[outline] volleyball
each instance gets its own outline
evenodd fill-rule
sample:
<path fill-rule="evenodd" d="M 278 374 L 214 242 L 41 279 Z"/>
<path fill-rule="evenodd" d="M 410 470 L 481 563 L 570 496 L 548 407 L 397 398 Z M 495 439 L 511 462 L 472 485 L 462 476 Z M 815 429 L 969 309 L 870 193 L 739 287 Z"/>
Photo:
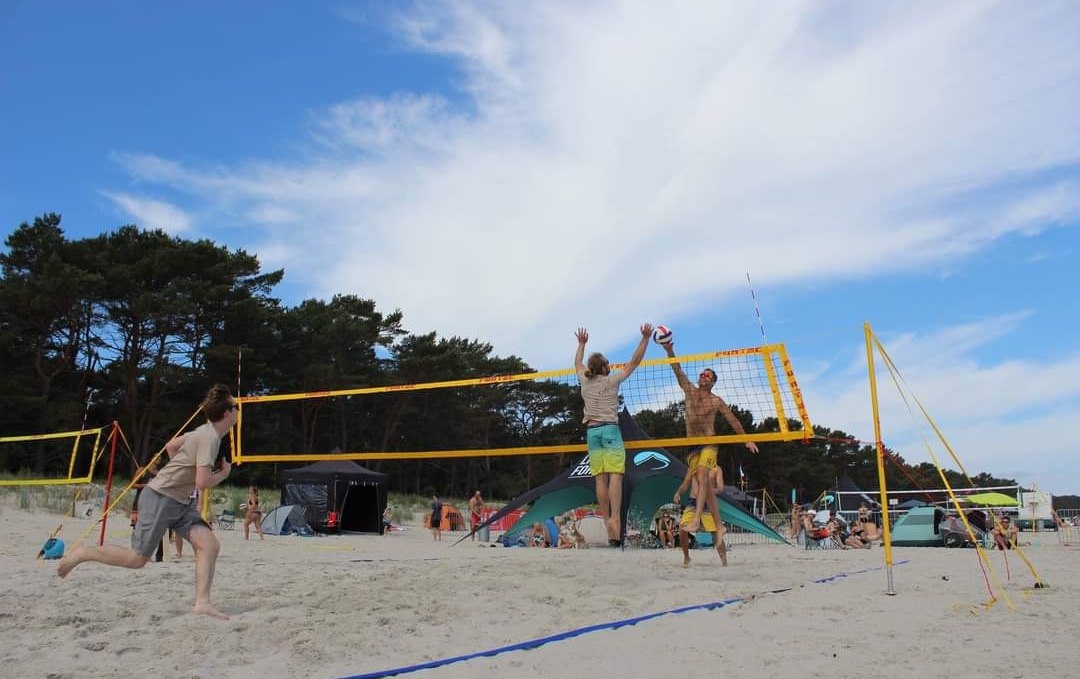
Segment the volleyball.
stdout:
<path fill-rule="evenodd" d="M 663 345 L 669 344 L 672 342 L 673 336 L 671 329 L 663 325 L 657 325 L 654 330 L 652 336 L 655 343 Z"/>

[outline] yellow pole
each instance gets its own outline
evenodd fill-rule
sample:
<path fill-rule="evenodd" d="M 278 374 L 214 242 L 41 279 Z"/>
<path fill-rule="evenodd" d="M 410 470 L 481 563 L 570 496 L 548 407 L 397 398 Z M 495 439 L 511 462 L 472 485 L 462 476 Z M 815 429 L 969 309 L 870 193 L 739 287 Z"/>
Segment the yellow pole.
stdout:
<path fill-rule="evenodd" d="M 887 595 L 895 595 L 893 575 L 893 564 L 891 544 L 889 510 L 884 465 L 884 447 L 882 443 L 876 381 L 874 356 L 872 346 L 872 333 L 869 323 L 864 323 L 867 356 L 873 418 L 880 499 L 882 510 L 883 534 L 886 570 L 887 574 Z"/>

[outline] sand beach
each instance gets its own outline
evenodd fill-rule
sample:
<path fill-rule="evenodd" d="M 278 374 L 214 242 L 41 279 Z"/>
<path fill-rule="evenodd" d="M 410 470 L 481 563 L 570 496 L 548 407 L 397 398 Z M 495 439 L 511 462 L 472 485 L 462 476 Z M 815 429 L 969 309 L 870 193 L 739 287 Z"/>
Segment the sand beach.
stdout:
<path fill-rule="evenodd" d="M 63 581 L 55 575 L 56 563 L 33 558 L 60 518 L 3 506 L 4 533 L 0 541 L 0 622 L 2 675 L 13 677 L 113 677 L 137 674 L 156 678 L 277 677 L 334 679 L 484 652 L 595 626 L 600 628 L 526 650 L 514 650 L 402 675 L 441 679 L 482 676 L 567 678 L 601 676 L 717 676 L 731 673 L 781 677 L 1063 677 L 1080 675 L 1075 623 L 1080 600 L 1074 574 L 1080 548 L 1061 545 L 1055 533 L 1022 534 L 1033 545 L 1025 552 L 1051 588 L 1034 591 L 1027 567 L 1012 553 L 1006 563 L 998 552 L 990 562 L 1014 604 L 980 605 L 989 599 L 974 549 L 900 548 L 894 550 L 896 596 L 887 596 L 882 549 L 809 551 L 778 545 L 735 545 L 725 569 L 710 550 L 695 551 L 687 569 L 676 550 L 573 550 L 492 548 L 472 542 L 453 544 L 461 534 L 447 533 L 438 544 L 420 527 L 384 536 L 276 537 L 245 542 L 241 530 L 218 531 L 222 544 L 213 601 L 232 618 L 224 622 L 190 614 L 195 563 L 190 553 L 133 571 L 85 563 Z M 71 542 L 92 524 L 67 518 L 62 537 Z M 128 523 L 115 520 L 108 541 L 126 545 Z M 612 629 L 605 624 L 683 608 L 692 608 Z M 731 601 L 710 611 L 696 606 Z"/>

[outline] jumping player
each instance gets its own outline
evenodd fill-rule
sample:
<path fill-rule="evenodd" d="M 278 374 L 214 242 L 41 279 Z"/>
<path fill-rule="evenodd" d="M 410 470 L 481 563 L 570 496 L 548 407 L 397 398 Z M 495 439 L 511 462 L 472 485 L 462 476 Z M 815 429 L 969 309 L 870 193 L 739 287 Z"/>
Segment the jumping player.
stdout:
<path fill-rule="evenodd" d="M 746 434 L 742 425 L 722 398 L 711 392 L 717 380 L 716 373 L 710 368 L 706 368 L 699 374 L 697 386 L 690 382 L 677 361 L 671 367 L 685 395 L 685 420 L 687 437 L 715 436 L 715 417 L 718 411 L 725 418 L 735 432 L 741 435 Z M 723 489 L 723 475 L 717 463 L 717 445 L 711 444 L 694 448 L 688 458 L 688 465 L 695 474 L 699 490 L 696 500 L 695 516 L 688 527 L 691 533 L 699 529 L 703 510 L 707 503 L 713 520 L 719 525 L 720 521 L 715 494 Z M 673 341 L 662 345 L 669 358 L 675 357 Z M 746 447 L 753 453 L 759 452 L 755 442 L 746 442 Z M 696 459 L 696 470 L 690 463 L 691 459 Z"/>
<path fill-rule="evenodd" d="M 621 546 L 621 507 L 622 481 L 625 470 L 625 450 L 618 423 L 618 394 L 620 384 L 635 370 L 642 360 L 652 329 L 649 323 L 640 327 L 641 339 L 630 360 L 621 372 L 611 374 L 608 360 L 600 352 L 589 355 L 587 368 L 583 361 L 588 334 L 585 328 L 578 328 L 575 334 L 578 342 L 575 357 L 575 367 L 584 403 L 584 422 L 587 427 L 587 439 L 590 470 L 596 481 L 596 493 L 609 537 L 609 546 Z"/>

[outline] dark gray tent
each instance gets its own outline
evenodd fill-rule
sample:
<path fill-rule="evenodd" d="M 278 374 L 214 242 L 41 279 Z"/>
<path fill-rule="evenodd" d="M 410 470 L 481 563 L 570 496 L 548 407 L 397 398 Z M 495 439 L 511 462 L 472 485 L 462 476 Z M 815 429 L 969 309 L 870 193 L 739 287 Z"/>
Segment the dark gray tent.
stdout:
<path fill-rule="evenodd" d="M 628 521 L 647 526 L 661 505 L 671 502 L 674 492 L 680 485 L 687 471 L 686 465 L 672 456 L 662 447 L 627 451 L 626 470 L 623 479 L 622 530 L 624 537 Z M 498 520 L 515 509 L 531 502 L 531 508 L 503 535 L 510 537 L 536 522 L 540 522 L 574 508 L 597 502 L 594 479 L 590 473 L 587 455 L 576 465 L 572 466 L 544 485 L 526 492 L 513 500 L 490 517 L 477 530 Z M 721 518 L 730 525 L 761 534 L 780 542 L 787 542 L 781 535 L 746 511 L 738 500 L 729 494 L 734 488 L 727 486 L 717 497 Z M 619 413 L 619 424 L 624 441 L 649 439 L 626 410 Z"/>
<path fill-rule="evenodd" d="M 384 529 L 382 515 L 387 503 L 387 475 L 369 470 L 351 461 L 346 460 L 317 462 L 303 467 L 286 470 L 282 476 L 281 505 L 296 504 L 303 506 L 308 523 L 321 530 L 334 528 L 346 531 L 377 533 L 381 534 Z M 337 526 L 328 526 L 331 511 L 337 514 Z"/>
<path fill-rule="evenodd" d="M 928 503 L 915 499 L 911 499 L 897 505 L 896 509 L 903 510 L 909 510 L 914 508 L 923 507 L 929 506 Z"/>

